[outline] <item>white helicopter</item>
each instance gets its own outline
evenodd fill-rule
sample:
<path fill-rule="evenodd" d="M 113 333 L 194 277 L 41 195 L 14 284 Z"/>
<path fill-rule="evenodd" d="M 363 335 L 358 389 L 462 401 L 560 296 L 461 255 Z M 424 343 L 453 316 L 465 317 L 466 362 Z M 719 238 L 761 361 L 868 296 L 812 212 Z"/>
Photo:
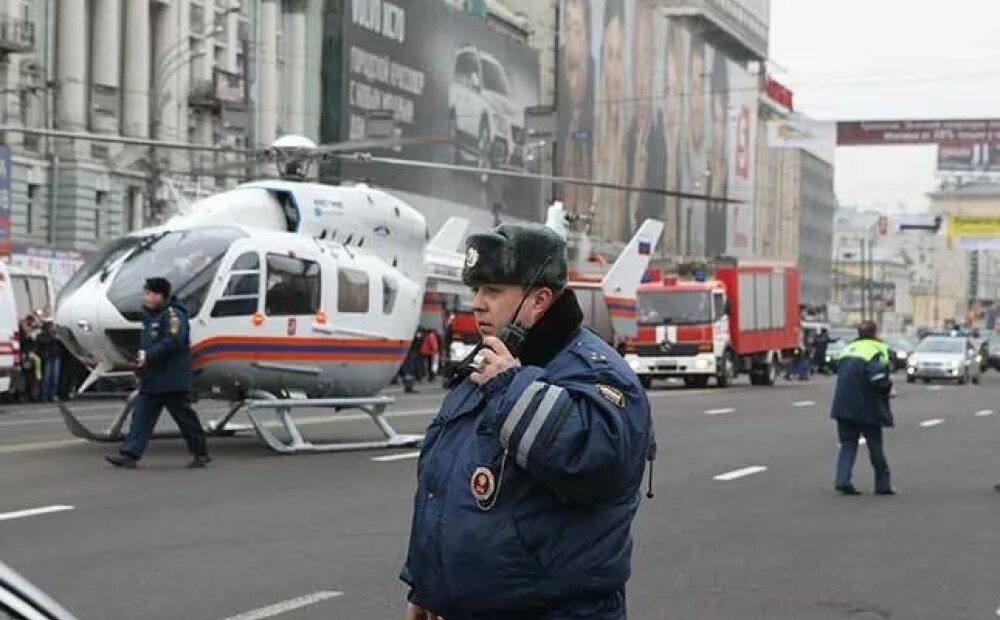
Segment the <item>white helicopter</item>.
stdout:
<path fill-rule="evenodd" d="M 286 453 L 413 445 L 422 437 L 395 433 L 382 414 L 392 399 L 376 395 L 392 380 L 407 352 L 420 317 L 425 284 L 434 264 L 452 265 L 462 259 L 458 251 L 468 223 L 453 217 L 429 243 L 424 217 L 410 205 L 387 193 L 363 184 L 334 186 L 304 181 L 305 171 L 319 150 L 308 139 L 291 136 L 279 139 L 273 146 L 282 179 L 251 182 L 195 202 L 161 226 L 139 230 L 108 245 L 89 260 L 61 291 L 56 316 L 61 339 L 76 356 L 97 363 L 81 392 L 98 379 L 135 364 L 139 342 L 143 281 L 153 274 L 166 277 L 189 312 L 195 389 L 200 393 L 238 403 L 226 416 L 209 426 L 212 434 L 231 434 L 240 428 L 230 424 L 235 414 L 244 407 L 253 427 L 270 448 Z M 317 445 L 304 441 L 289 412 L 293 406 L 359 408 L 367 411 L 386 437 L 383 441 Z M 128 405 L 105 433 L 88 430 L 64 404 L 60 407 L 71 433 L 92 440 L 117 441 L 131 409 Z M 258 416 L 260 409 L 275 409 L 290 441 L 281 441 Z"/>
<path fill-rule="evenodd" d="M 224 417 L 207 425 L 211 435 L 231 435 L 248 427 L 231 422 L 238 412 L 245 409 L 252 428 L 270 448 L 283 454 L 416 445 L 423 436 L 397 434 L 383 414 L 393 400 L 378 393 L 391 382 L 406 354 L 424 308 L 425 286 L 434 291 L 459 289 L 462 257 L 458 252 L 468 223 L 452 217 L 429 243 L 423 214 L 393 195 L 363 184 L 333 186 L 306 181 L 310 163 L 343 150 L 327 150 L 302 137 L 286 136 L 264 153 L 278 166 L 279 179 L 250 182 L 190 204 L 163 225 L 134 232 L 107 245 L 91 257 L 60 293 L 56 316 L 61 339 L 74 355 L 95 365 L 81 392 L 103 376 L 131 372 L 138 351 L 143 281 L 155 274 L 171 280 L 176 297 L 189 309 L 195 389 L 201 394 L 235 403 Z M 647 220 L 604 279 L 575 281 L 574 288 L 595 290 L 590 319 L 607 324 L 613 334 L 628 335 L 635 322 L 635 293 L 663 224 Z M 298 407 L 365 410 L 385 437 L 381 440 L 326 444 L 306 442 L 290 414 Z M 59 406 L 72 434 L 94 441 L 118 441 L 131 412 L 132 397 L 107 430 L 98 433 L 86 427 L 64 403 Z M 558 229 L 572 220 L 557 203 L 550 211 L 549 224 Z M 272 409 L 289 440 L 280 439 L 259 412 Z"/>

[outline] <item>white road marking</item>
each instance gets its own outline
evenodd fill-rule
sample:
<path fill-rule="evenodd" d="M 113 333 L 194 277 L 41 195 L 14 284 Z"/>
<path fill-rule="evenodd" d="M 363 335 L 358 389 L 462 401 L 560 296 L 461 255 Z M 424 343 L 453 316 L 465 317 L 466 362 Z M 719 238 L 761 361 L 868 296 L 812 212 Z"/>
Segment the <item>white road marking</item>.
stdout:
<path fill-rule="evenodd" d="M 943 386 L 939 385 L 930 385 L 925 388 L 929 391 L 939 391 L 943 390 Z"/>
<path fill-rule="evenodd" d="M 792 403 L 792 406 L 797 408 L 810 407 L 817 405 L 816 401 L 808 400 L 799 401 Z"/>
<path fill-rule="evenodd" d="M 730 481 L 762 472 L 767 470 L 767 466 L 749 466 L 744 468 L 739 469 L 715 476 L 713 479 L 719 481 Z"/>
<path fill-rule="evenodd" d="M 732 413 L 736 410 L 732 408 L 719 408 L 715 409 L 704 410 L 704 414 L 710 416 L 723 415 Z"/>
<path fill-rule="evenodd" d="M 377 462 L 390 462 L 418 458 L 421 452 L 418 451 L 414 451 L 381 456 L 372 458 L 371 460 Z"/>
<path fill-rule="evenodd" d="M 978 417 L 985 417 L 993 415 L 996 412 L 992 409 L 985 409 L 975 412 L 975 416 Z"/>
<path fill-rule="evenodd" d="M 82 439 L 64 439 L 51 441 L 35 442 L 0 446 L 0 455 L 13 454 L 64 448 L 87 443 L 87 441 Z"/>
<path fill-rule="evenodd" d="M 23 510 L 5 513 L 0 513 L 0 521 L 12 520 L 53 513 L 74 510 L 74 506 L 60 505 L 54 505 L 43 507 Z"/>
<path fill-rule="evenodd" d="M 943 424 L 946 420 L 939 418 L 930 419 L 920 422 L 920 426 L 927 428 L 937 426 Z"/>
<path fill-rule="evenodd" d="M 331 599 L 343 596 L 344 592 L 334 591 L 320 591 L 283 601 L 271 605 L 246 612 L 224 619 L 227 620 L 262 620 L 284 614 Z"/>

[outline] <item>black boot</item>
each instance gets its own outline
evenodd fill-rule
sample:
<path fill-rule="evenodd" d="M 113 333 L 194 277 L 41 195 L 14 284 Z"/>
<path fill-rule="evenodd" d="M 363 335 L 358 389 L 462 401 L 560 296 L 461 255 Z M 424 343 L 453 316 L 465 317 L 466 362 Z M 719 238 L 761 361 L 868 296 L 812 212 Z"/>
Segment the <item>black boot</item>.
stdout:
<path fill-rule="evenodd" d="M 208 455 L 195 455 L 192 460 L 186 467 L 192 469 L 199 468 L 203 468 L 207 466 L 211 461 L 212 463 L 212 458 Z"/>
<path fill-rule="evenodd" d="M 846 484 L 848 485 L 837 486 L 836 489 L 839 492 L 844 495 L 850 496 L 854 496 L 861 495 L 861 492 L 856 489 L 852 484 Z"/>
<path fill-rule="evenodd" d="M 137 460 L 130 456 L 123 454 L 113 454 L 111 455 L 105 455 L 105 460 L 110 464 L 118 468 L 131 469 L 135 469 L 137 466 Z"/>

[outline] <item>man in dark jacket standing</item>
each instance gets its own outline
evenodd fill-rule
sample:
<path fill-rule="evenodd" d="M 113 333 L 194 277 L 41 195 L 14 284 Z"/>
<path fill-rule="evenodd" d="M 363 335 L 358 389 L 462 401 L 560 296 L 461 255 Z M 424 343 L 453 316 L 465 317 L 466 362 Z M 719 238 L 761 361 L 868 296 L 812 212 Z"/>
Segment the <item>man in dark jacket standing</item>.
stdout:
<path fill-rule="evenodd" d="M 482 357 L 467 370 L 472 373 L 454 385 L 427 431 L 418 467 L 418 481 L 408 554 L 401 577 L 410 587 L 406 620 L 482 620 L 587 618 L 591 620 L 625 620 L 625 586 L 631 570 L 631 525 L 638 507 L 644 464 L 652 444 L 650 407 L 641 384 L 624 360 L 597 335 L 581 327 L 582 312 L 572 291 L 565 288 L 567 277 L 566 245 L 562 238 L 544 226 L 507 224 L 468 239 L 463 281 L 475 291 L 473 310 L 483 341 Z M 524 341 L 511 335 L 527 327 Z"/>
<path fill-rule="evenodd" d="M 840 443 L 835 486 L 836 490 L 845 495 L 857 495 L 861 493 L 850 483 L 860 436 L 865 437 L 875 475 L 875 493 L 879 495 L 895 495 L 890 483 L 890 472 L 883 448 L 883 429 L 894 425 L 889 399 L 892 388 L 888 347 L 877 339 L 877 325 L 871 321 L 865 321 L 859 328 L 859 337 L 844 349 L 838 362 L 838 374 L 831 414 L 837 422 Z"/>
<path fill-rule="evenodd" d="M 191 368 L 189 330 L 187 312 L 176 300 L 170 297 L 171 285 L 165 278 L 148 278 L 144 288 L 143 325 L 138 356 L 139 391 L 134 401 L 130 430 L 118 454 L 105 456 L 106 460 L 114 466 L 132 469 L 143 456 L 160 414 L 165 406 L 178 426 L 193 458 L 188 467 L 193 468 L 205 467 L 210 461 L 204 429 L 190 402 Z"/>

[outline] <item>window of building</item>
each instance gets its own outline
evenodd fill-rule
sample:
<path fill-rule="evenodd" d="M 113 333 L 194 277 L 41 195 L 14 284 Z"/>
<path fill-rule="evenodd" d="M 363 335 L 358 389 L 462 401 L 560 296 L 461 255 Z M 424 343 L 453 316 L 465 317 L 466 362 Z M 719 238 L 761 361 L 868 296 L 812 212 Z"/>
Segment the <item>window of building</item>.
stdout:
<path fill-rule="evenodd" d="M 393 312 L 395 303 L 398 295 L 398 284 L 394 279 L 383 277 L 383 314 L 390 314 Z"/>
<path fill-rule="evenodd" d="M 320 308 L 321 277 L 319 264 L 313 261 L 272 254 L 267 254 L 267 279 L 266 314 L 273 316 L 281 316 L 315 314 Z"/>
<path fill-rule="evenodd" d="M 34 227 L 36 202 L 39 191 L 39 185 L 35 184 L 29 184 L 27 187 L 27 196 L 25 205 L 26 215 L 26 234 L 30 235 L 34 234 Z"/>
<path fill-rule="evenodd" d="M 94 240 L 99 242 L 104 236 L 105 232 L 104 228 L 107 224 L 108 217 L 107 211 L 109 204 L 109 192 L 98 190 L 95 195 L 94 226 Z"/>
<path fill-rule="evenodd" d="M 126 190 L 125 201 L 126 222 L 127 228 L 126 233 L 142 227 L 142 208 L 141 189 L 135 186 L 128 186 Z"/>
<path fill-rule="evenodd" d="M 369 281 L 368 274 L 362 271 L 342 268 L 338 270 L 338 311 L 345 313 L 367 313 L 369 308 Z"/>
<path fill-rule="evenodd" d="M 204 27 L 205 23 L 204 16 L 204 8 L 202 5 L 192 2 L 190 6 L 190 32 L 194 35 L 203 35 L 205 30 Z"/>

